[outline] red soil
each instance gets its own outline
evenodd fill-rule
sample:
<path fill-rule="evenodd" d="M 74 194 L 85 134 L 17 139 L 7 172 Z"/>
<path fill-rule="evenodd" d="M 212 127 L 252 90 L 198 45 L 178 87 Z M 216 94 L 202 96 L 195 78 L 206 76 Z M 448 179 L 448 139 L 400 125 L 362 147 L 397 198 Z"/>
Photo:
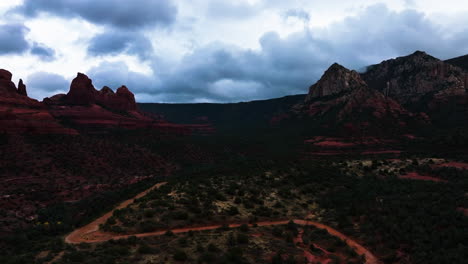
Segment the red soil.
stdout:
<path fill-rule="evenodd" d="M 157 184 L 132 198 L 123 202 L 111 211 L 105 214 L 87 225 L 77 229 L 71 233 L 65 238 L 65 242 L 70 243 L 78 243 L 88 241 L 88 235 L 98 233 L 99 225 L 104 223 L 112 216 L 114 211 L 120 209 L 124 208 L 131 204 L 137 199 L 142 197 L 154 189 L 158 188 L 167 182 L 163 182 Z M 110 239 L 103 240 L 101 241 L 111 240 Z"/>
<path fill-rule="evenodd" d="M 424 176 L 419 174 L 415 172 L 411 172 L 404 175 L 398 177 L 404 179 L 423 180 L 427 181 L 442 182 L 449 182 L 447 181 L 439 178 L 428 176 Z"/>

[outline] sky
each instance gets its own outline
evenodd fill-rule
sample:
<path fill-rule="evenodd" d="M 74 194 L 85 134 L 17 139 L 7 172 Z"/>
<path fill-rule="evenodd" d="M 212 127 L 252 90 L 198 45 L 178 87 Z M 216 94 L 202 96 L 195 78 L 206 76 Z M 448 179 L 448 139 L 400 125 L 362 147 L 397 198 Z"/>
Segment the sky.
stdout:
<path fill-rule="evenodd" d="M 468 3 L 464 0 L 314 0 L 102 0 L 0 0 L 0 67 L 11 71 L 15 82 L 22 78 L 27 85 L 29 95 L 38 100 L 68 91 L 72 79 L 80 72 L 88 74 L 97 90 L 105 85 L 115 89 L 125 84 L 134 93 L 138 102 L 195 103 L 200 102 L 234 102 L 273 98 L 307 92 L 309 86 L 316 82 L 330 65 L 336 62 L 361 72 L 369 65 L 391 58 L 410 54 L 419 49 L 443 60 L 468 54 Z"/>

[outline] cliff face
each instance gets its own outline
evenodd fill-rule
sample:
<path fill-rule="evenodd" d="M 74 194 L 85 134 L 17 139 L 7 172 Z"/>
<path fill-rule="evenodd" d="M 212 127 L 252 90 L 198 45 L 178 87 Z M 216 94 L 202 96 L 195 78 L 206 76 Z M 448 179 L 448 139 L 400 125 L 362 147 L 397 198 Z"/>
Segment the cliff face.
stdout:
<path fill-rule="evenodd" d="M 334 132 L 341 133 L 352 133 L 365 130 L 371 133 L 378 134 L 405 133 L 414 125 L 426 125 L 430 122 L 426 116 L 422 114 L 414 114 L 405 109 L 400 103 L 390 97 L 386 96 L 378 90 L 370 87 L 366 83 L 357 72 L 349 70 L 338 64 L 333 64 L 324 74 L 324 75 L 315 85 L 311 86 L 309 93 L 304 102 L 294 107 L 293 111 L 295 115 L 307 118 L 312 120 L 311 122 L 321 123 L 322 127 L 329 128 Z"/>
<path fill-rule="evenodd" d="M 390 60 L 385 61 L 377 65 L 370 66 L 367 72 L 361 75 L 370 87 L 381 92 L 386 95 L 391 97 L 403 104 L 411 104 L 409 103 L 420 101 L 423 96 L 429 95 L 433 95 L 440 98 L 454 96 L 464 96 L 468 87 L 468 74 L 462 69 L 435 58 L 423 52 L 418 51 L 411 55 Z"/>
<path fill-rule="evenodd" d="M 18 94 L 25 96 L 27 96 L 27 93 L 26 86 L 23 82 L 21 78 L 19 81 L 18 88 Z"/>
<path fill-rule="evenodd" d="M 68 104 L 77 105 L 88 105 L 96 103 L 97 92 L 92 83 L 92 80 L 88 78 L 85 74 L 78 73 L 77 77 L 72 81 L 68 94 L 66 95 L 65 100 Z"/>
<path fill-rule="evenodd" d="M 326 71 L 320 80 L 309 88 L 309 92 L 306 98 L 306 102 L 318 98 L 326 96 L 335 95 L 343 92 L 350 91 L 361 87 L 366 85 L 357 72 L 349 70 L 339 64 L 335 63 Z"/>
<path fill-rule="evenodd" d="M 455 58 L 447 60 L 445 62 L 457 67 L 458 67 L 466 71 L 468 71 L 468 55 L 464 55 L 466 56 L 462 56 Z"/>
<path fill-rule="evenodd" d="M 381 92 L 397 101 L 413 112 L 423 112 L 427 113 L 435 124 L 442 126 L 462 126 L 468 122 L 468 73 L 463 69 L 433 57 L 423 52 L 418 51 L 411 55 L 390 60 L 385 61 L 377 65 L 371 66 L 366 73 L 362 74 L 363 79 L 368 83 L 370 87 Z M 463 66 L 464 58 L 460 57 L 451 62 L 454 64 Z"/>

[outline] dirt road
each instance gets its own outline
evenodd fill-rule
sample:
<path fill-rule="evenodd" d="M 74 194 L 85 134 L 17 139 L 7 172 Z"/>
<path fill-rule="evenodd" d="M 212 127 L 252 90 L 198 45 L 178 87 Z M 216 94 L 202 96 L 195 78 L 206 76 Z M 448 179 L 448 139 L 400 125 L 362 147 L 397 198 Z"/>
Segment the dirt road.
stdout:
<path fill-rule="evenodd" d="M 109 233 L 106 233 L 99 231 L 99 225 L 105 223 L 112 215 L 115 210 L 124 208 L 134 202 L 134 200 L 144 196 L 153 189 L 158 188 L 166 183 L 162 182 L 139 194 L 133 198 L 123 202 L 114 209 L 87 225 L 77 229 L 65 237 L 65 242 L 71 244 L 104 242 L 112 239 L 116 240 L 121 239 L 125 239 L 134 236 L 138 238 L 164 235 L 169 230 L 127 235 L 121 235 Z M 318 228 L 327 230 L 330 234 L 339 238 L 345 242 L 349 246 L 355 250 L 357 254 L 366 256 L 366 264 L 382 264 L 372 253 L 357 242 L 329 226 L 316 222 L 298 219 L 293 220 L 293 222 L 299 225 L 306 226 L 313 226 Z M 222 225 L 206 225 L 208 226 L 189 227 L 170 229 L 171 232 L 175 234 L 184 233 L 191 231 L 201 231 L 214 230 L 222 227 Z M 287 224 L 290 220 L 281 220 L 277 221 L 271 221 L 257 222 L 257 226 L 268 226 L 283 225 Z M 230 228 L 240 227 L 242 224 L 229 224 Z"/>
<path fill-rule="evenodd" d="M 112 216 L 114 211 L 120 209 L 126 208 L 128 205 L 132 204 L 135 200 L 144 196 L 153 190 L 161 186 L 166 184 L 166 182 L 161 182 L 142 192 L 135 196 L 135 197 L 125 201 L 120 204 L 115 208 L 109 212 L 98 218 L 92 222 L 82 227 L 75 230 L 71 233 L 65 237 L 65 242 L 70 244 L 74 244 L 84 242 L 88 242 L 87 238 L 91 236 L 96 233 L 101 233 L 97 230 L 99 230 L 99 225 L 104 223 Z M 97 242 L 106 241 L 112 238 L 104 240 L 96 241 Z"/>

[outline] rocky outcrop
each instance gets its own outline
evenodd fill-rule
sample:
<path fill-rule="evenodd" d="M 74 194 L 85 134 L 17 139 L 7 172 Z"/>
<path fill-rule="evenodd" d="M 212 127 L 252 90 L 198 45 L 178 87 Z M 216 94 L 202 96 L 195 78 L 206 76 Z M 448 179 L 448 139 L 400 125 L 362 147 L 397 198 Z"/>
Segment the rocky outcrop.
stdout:
<path fill-rule="evenodd" d="M 23 82 L 21 78 L 19 81 L 18 88 L 18 94 L 25 96 L 27 96 L 27 93 L 26 86 Z"/>
<path fill-rule="evenodd" d="M 107 86 L 104 86 L 99 92 L 101 96 L 111 96 L 115 94 L 113 90 Z"/>
<path fill-rule="evenodd" d="M 90 78 L 84 74 L 78 73 L 76 78 L 71 82 L 70 90 L 66 96 L 65 100 L 68 104 L 75 105 L 90 105 L 96 103 L 97 92 L 94 87 Z"/>
<path fill-rule="evenodd" d="M 463 55 L 465 56 L 462 56 L 447 60 L 445 62 L 457 67 L 458 67 L 465 70 L 466 71 L 468 71 L 468 55 Z"/>
<path fill-rule="evenodd" d="M 306 102 L 321 97 L 339 94 L 343 92 L 350 91 L 354 89 L 359 88 L 366 85 L 359 75 L 356 71 L 352 71 L 336 63 L 327 70 L 319 81 L 315 84 L 310 87 L 308 96 L 306 98 Z"/>
<path fill-rule="evenodd" d="M 411 55 L 385 61 L 377 65 L 371 66 L 368 69 L 362 76 L 365 81 L 371 88 L 375 89 L 405 105 L 420 101 L 423 96 L 430 94 L 438 94 L 442 97 L 451 96 L 457 96 L 465 94 L 468 87 L 468 74 L 460 68 L 435 58 L 421 51 L 418 51 Z"/>
<path fill-rule="evenodd" d="M 0 69 L 0 80 L 4 80 L 11 81 L 12 77 L 12 76 L 11 72 L 8 71 L 4 69 Z"/>
<path fill-rule="evenodd" d="M 46 134 L 78 134 L 75 130 L 63 127 L 50 113 L 42 103 L 28 97 L 26 91 L 26 85 L 20 80 L 17 91 L 16 87 L 12 81 L 11 83 L 12 74 L 5 70 L 0 70 L 0 133 L 23 133 Z"/>
<path fill-rule="evenodd" d="M 387 96 L 394 99 L 413 112 L 424 112 L 428 114 L 435 125 L 446 127 L 464 125 L 468 122 L 468 72 L 456 66 L 433 57 L 423 52 L 418 51 L 408 56 L 385 61 L 377 65 L 371 66 L 362 76 L 371 88 L 380 91 Z M 464 58 L 457 58 L 453 63 L 459 65 L 463 65 Z"/>
<path fill-rule="evenodd" d="M 98 104 L 110 110 L 125 111 L 136 111 L 136 104 L 134 95 L 127 87 L 123 86 L 118 89 L 115 94 L 110 87 L 104 86 L 99 92 L 95 89 L 90 78 L 84 74 L 78 73 L 77 77 L 72 81 L 69 92 L 63 99 L 66 104 L 71 105 L 88 105 Z M 45 99 L 48 103 L 55 102 L 51 98 Z"/>
<path fill-rule="evenodd" d="M 0 69 L 0 94 L 3 96 L 8 96 L 10 97 L 15 95 L 16 93 L 17 95 L 17 90 L 15 84 L 11 81 L 12 79 L 12 75 L 9 71 L 2 69 Z"/>
<path fill-rule="evenodd" d="M 304 102 L 294 107 L 293 112 L 296 117 L 311 119 L 313 123 L 320 124 L 323 129 L 328 133 L 342 133 L 351 135 L 368 136 L 369 134 L 378 135 L 397 133 L 406 133 L 410 126 L 429 124 L 429 120 L 423 114 L 414 114 L 408 111 L 399 103 L 395 100 L 383 94 L 378 90 L 370 88 L 357 72 L 349 70 L 337 64 L 335 64 L 327 70 L 324 75 L 315 85 L 311 86 L 310 91 Z"/>
<path fill-rule="evenodd" d="M 142 129 L 156 129 L 164 133 L 173 134 L 210 133 L 214 130 L 210 125 L 204 124 L 187 126 L 168 123 L 161 118 L 150 116 L 137 110 L 134 94 L 125 86 L 120 87 L 115 94 L 109 87 L 103 87 L 99 92 L 95 89 L 90 78 L 80 72 L 72 82 L 68 94 L 58 94 L 44 99 L 42 103 L 28 97 L 25 84 L 20 79 L 17 90 L 12 80 L 12 74 L 5 70 L 0 70 L 0 133 L 61 134 L 78 134 L 77 129 L 87 132 L 106 132 L 109 128 Z M 64 127 L 61 123 L 66 124 L 72 128 Z"/>
<path fill-rule="evenodd" d="M 117 89 L 116 96 L 116 101 L 118 102 L 118 106 L 123 110 L 132 110 L 130 111 L 136 110 L 136 104 L 134 94 L 125 86 L 121 86 L 121 87 Z"/>

